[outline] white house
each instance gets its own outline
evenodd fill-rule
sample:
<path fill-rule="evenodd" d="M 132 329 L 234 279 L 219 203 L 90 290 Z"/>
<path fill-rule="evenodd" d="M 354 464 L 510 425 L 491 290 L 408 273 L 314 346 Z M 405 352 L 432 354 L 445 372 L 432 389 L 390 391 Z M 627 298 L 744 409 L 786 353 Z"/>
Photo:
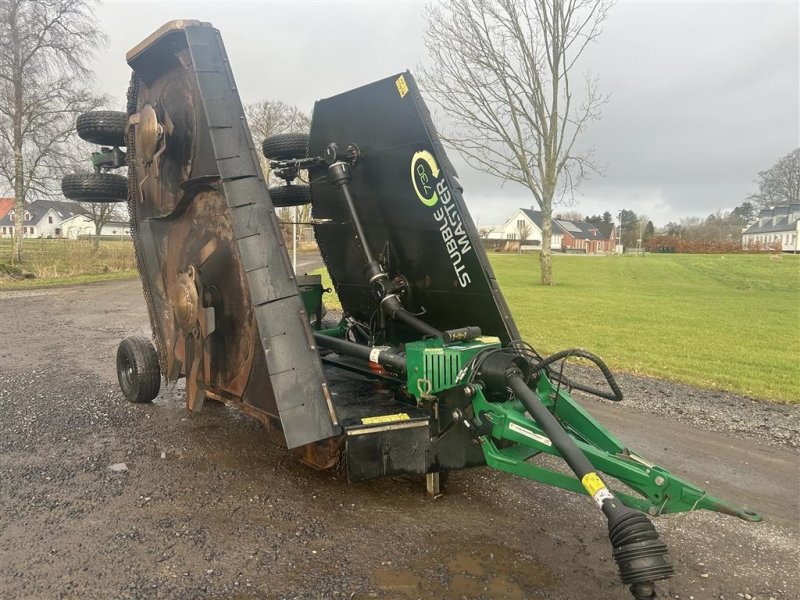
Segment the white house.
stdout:
<path fill-rule="evenodd" d="M 67 219 L 75 215 L 75 206 L 70 203 L 47 200 L 38 200 L 26 205 L 23 226 L 23 237 L 64 237 L 62 223 Z M 12 237 L 14 233 L 14 218 L 15 212 L 12 208 L 0 221 L 0 237 Z"/>
<path fill-rule="evenodd" d="M 66 238 L 76 239 L 80 236 L 95 236 L 95 224 L 85 215 L 80 213 L 79 207 L 73 203 L 47 200 L 37 200 L 26 206 L 23 227 L 23 237 Z M 104 225 L 101 231 L 101 236 L 130 236 L 130 226 L 128 222 L 113 221 Z M 14 210 L 10 210 L 0 221 L 0 237 L 12 237 L 14 233 Z"/>
<path fill-rule="evenodd" d="M 63 233 L 62 236 L 72 239 L 76 239 L 80 236 L 94 236 L 96 232 L 96 228 L 94 222 L 84 214 L 76 214 L 62 221 L 61 228 Z M 116 236 L 118 237 L 130 235 L 130 225 L 128 222 L 116 221 L 111 221 L 103 225 L 100 236 Z"/>
<path fill-rule="evenodd" d="M 541 211 L 520 208 L 501 226 L 489 229 L 486 235 L 487 239 L 506 240 L 522 240 L 522 250 L 528 250 L 541 249 L 542 241 L 542 234 L 541 230 L 542 220 Z M 552 227 L 551 250 L 560 250 L 562 246 L 563 230 L 556 221 L 552 219 Z"/>
<path fill-rule="evenodd" d="M 752 223 L 742 232 L 742 243 L 744 248 L 753 247 L 766 247 L 779 245 L 784 252 L 797 252 L 800 239 L 800 203 L 796 203 L 789 206 L 782 206 L 761 210 L 756 221 Z"/>

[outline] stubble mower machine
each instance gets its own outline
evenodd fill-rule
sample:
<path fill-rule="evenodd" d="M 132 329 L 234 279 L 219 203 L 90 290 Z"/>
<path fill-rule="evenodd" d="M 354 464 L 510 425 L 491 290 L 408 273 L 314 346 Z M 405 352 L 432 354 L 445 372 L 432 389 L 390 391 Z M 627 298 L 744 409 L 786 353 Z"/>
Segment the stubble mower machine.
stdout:
<path fill-rule="evenodd" d="M 262 148 L 273 170 L 288 183 L 268 191 L 219 32 L 206 23 L 174 20 L 127 53 L 127 62 L 133 70 L 126 113 L 100 112 L 83 114 L 76 124 L 81 137 L 105 147 L 93 155 L 95 173 L 66 176 L 62 187 L 69 198 L 109 202 L 127 200 L 138 266 L 149 313 L 154 345 L 144 338 L 128 338 L 118 347 L 117 370 L 123 394 L 133 402 L 150 402 L 158 393 L 162 376 L 169 382 L 185 376 L 187 409 L 198 412 L 207 399 L 229 403 L 263 422 L 269 438 L 296 451 L 304 462 L 321 470 L 344 464 L 350 481 L 406 473 L 427 474 L 429 492 L 438 493 L 439 474 L 480 464 L 589 496 L 608 519 L 610 541 L 622 580 L 638 600 L 655 598 L 654 583 L 674 574 L 649 516 L 704 508 L 758 521 L 756 514 L 713 497 L 630 450 L 595 421 L 567 392 L 576 388 L 615 402 L 623 396 L 602 360 L 577 348 L 544 358 L 521 339 L 462 199 L 461 189 L 412 76 L 406 72 L 315 103 L 310 136 L 290 134 L 266 139 Z M 322 286 L 318 278 L 294 275 L 274 208 L 311 202 L 316 239 L 344 311 L 341 322 L 325 329 L 321 316 Z M 608 390 L 595 389 L 566 378 L 555 364 L 574 355 L 593 361 L 607 378 Z M 541 453 L 563 458 L 571 474 L 530 460 Z M 307 170 L 310 186 L 288 184 Z M 127 164 L 128 179 L 107 171 Z"/>

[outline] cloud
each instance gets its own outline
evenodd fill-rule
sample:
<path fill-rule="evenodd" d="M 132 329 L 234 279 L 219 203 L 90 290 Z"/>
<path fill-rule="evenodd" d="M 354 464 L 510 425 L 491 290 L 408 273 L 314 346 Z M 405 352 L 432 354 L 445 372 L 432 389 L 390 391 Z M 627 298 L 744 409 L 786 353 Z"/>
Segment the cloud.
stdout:
<path fill-rule="evenodd" d="M 604 177 L 586 181 L 573 208 L 588 214 L 629 208 L 648 215 L 659 225 L 689 215 L 703 216 L 720 209 L 730 210 L 745 199 L 758 172 L 800 144 L 800 32 L 800 3 L 753 3 L 625 2 L 613 8 L 600 41 L 589 48 L 580 67 L 599 76 L 601 88 L 612 95 L 600 121 L 592 124 L 580 142 L 595 149 L 598 162 L 607 166 Z M 130 72 L 124 62 L 124 53 L 169 19 L 193 18 L 210 22 L 221 31 L 244 103 L 267 98 L 290 102 L 309 112 L 314 101 L 415 66 L 424 59 L 425 3 L 316 2 L 312 3 L 129 3 L 103 3 L 97 14 L 110 39 L 109 48 L 96 59 L 98 86 L 122 104 Z M 502 183 L 469 167 L 451 151 L 471 211 L 482 223 L 501 222 L 517 207 L 532 205 L 531 193 L 518 185 Z"/>

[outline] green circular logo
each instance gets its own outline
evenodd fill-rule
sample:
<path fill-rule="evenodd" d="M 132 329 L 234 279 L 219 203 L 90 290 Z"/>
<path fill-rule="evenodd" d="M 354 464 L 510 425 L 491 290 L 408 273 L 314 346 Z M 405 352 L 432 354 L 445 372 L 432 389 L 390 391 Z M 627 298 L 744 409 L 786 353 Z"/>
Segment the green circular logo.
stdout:
<path fill-rule="evenodd" d="M 428 150 L 423 150 L 415 153 L 412 158 L 411 163 L 411 176 L 413 185 L 416 193 L 421 202 L 427 206 L 431 207 L 435 205 L 439 199 L 436 189 L 436 185 L 440 174 L 440 170 L 433 155 Z"/>

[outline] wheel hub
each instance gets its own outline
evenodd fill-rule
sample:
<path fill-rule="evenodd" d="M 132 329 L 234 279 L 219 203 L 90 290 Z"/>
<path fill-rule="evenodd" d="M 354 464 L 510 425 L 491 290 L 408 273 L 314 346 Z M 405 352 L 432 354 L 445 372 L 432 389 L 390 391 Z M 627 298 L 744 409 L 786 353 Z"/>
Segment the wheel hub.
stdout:
<path fill-rule="evenodd" d="M 179 274 L 173 292 L 172 303 L 177 321 L 182 331 L 186 334 L 192 334 L 196 327 L 198 316 L 198 308 L 199 302 L 196 281 L 196 277 L 197 271 L 194 265 L 190 265 L 188 270 Z"/>
<path fill-rule="evenodd" d="M 146 164 L 152 162 L 158 148 L 159 141 L 163 134 L 163 129 L 158 121 L 155 109 L 150 104 L 146 104 L 139 113 L 138 124 L 136 128 L 136 143 L 137 153 Z"/>

